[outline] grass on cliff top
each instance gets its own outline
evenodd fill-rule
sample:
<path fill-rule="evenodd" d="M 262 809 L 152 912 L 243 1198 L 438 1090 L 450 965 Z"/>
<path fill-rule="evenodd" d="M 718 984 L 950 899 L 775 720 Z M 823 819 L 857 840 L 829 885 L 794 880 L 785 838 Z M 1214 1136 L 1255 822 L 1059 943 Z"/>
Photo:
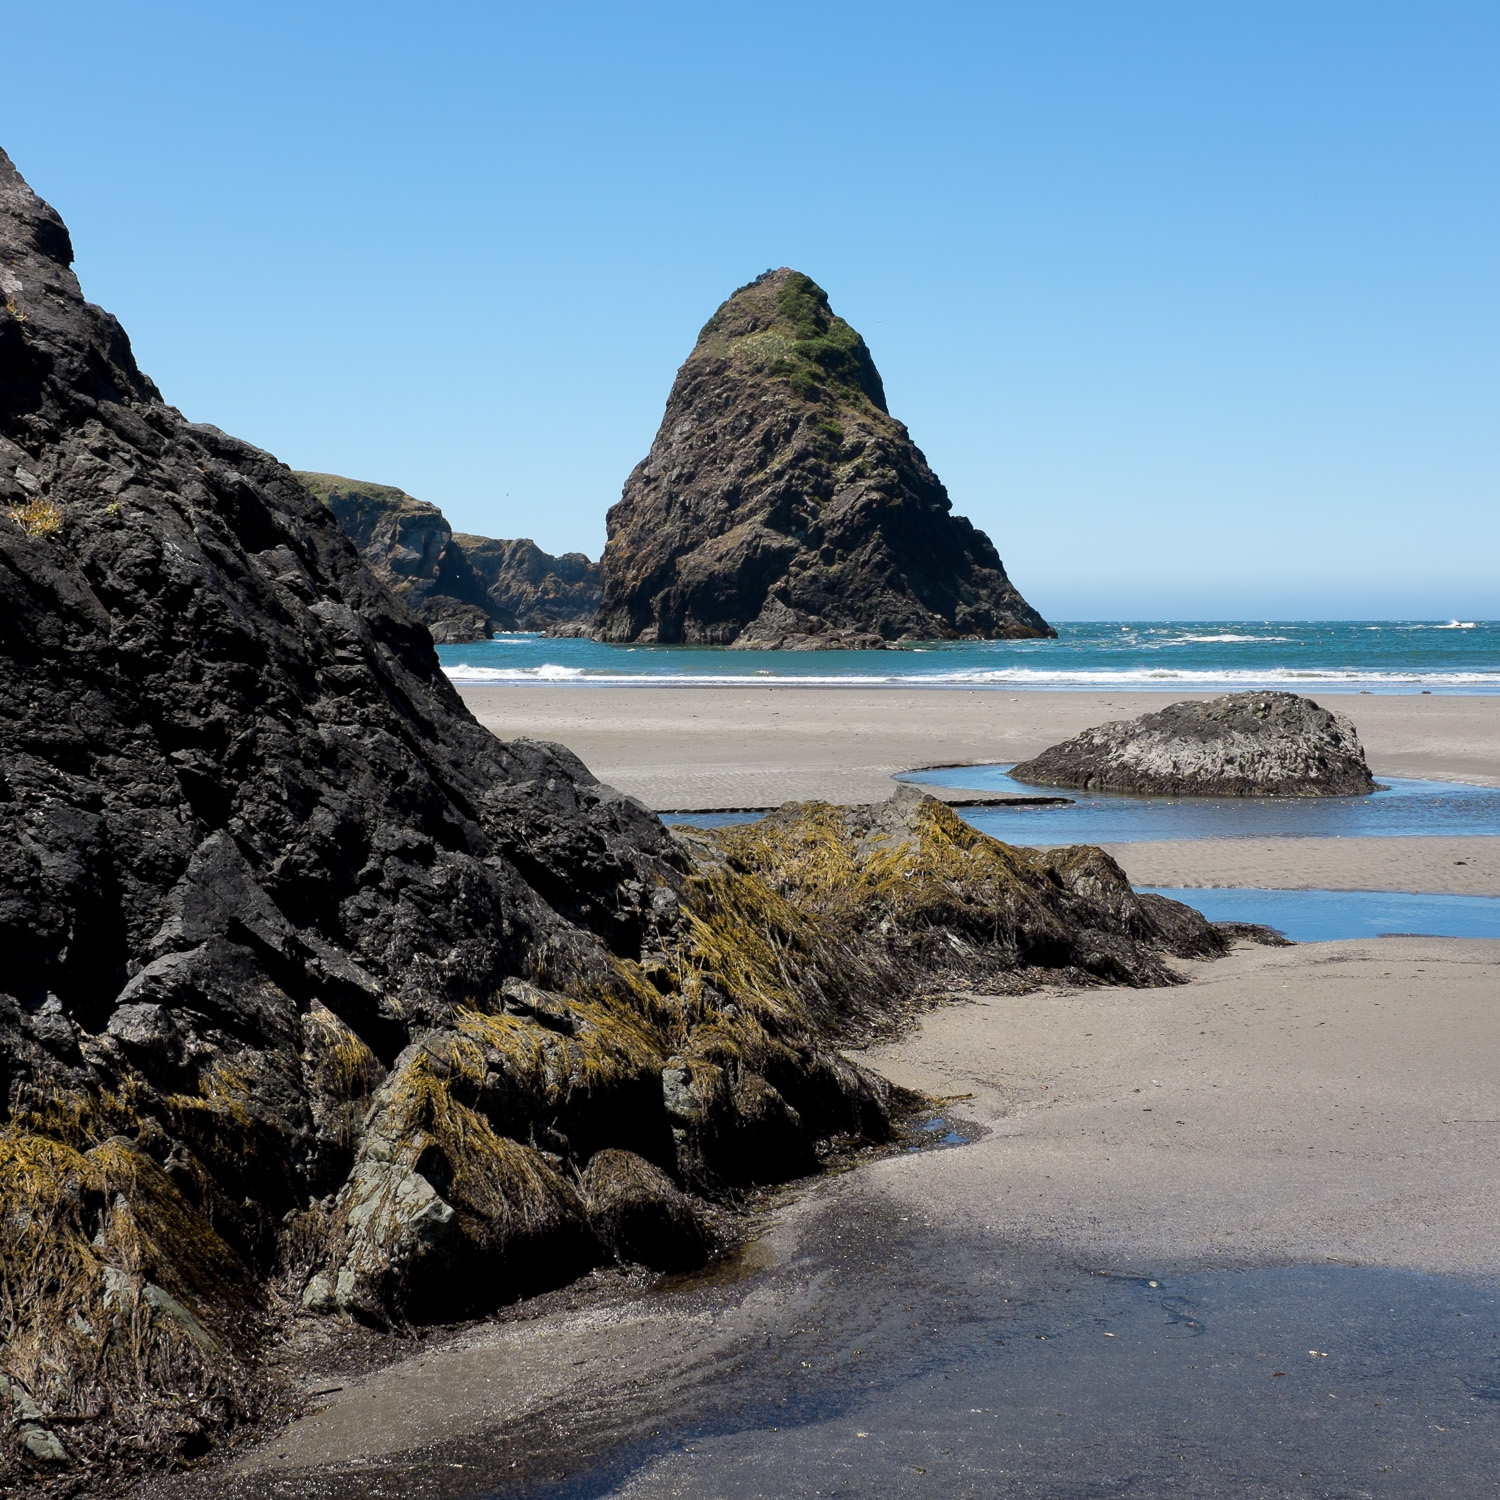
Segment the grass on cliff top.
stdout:
<path fill-rule="evenodd" d="M 380 509 L 402 509 L 413 502 L 415 497 L 396 487 L 352 479 L 342 476 L 312 471 L 293 471 L 296 478 L 314 497 L 326 505 L 336 498 L 354 498 Z"/>
<path fill-rule="evenodd" d="M 699 340 L 712 339 L 733 323 L 735 313 L 755 308 L 762 326 L 750 333 L 730 337 L 728 343 L 749 355 L 772 375 L 783 379 L 798 399 L 816 404 L 828 400 L 837 406 L 856 407 L 873 406 L 883 414 L 887 411 L 882 381 L 864 340 L 847 322 L 833 314 L 825 290 L 803 273 L 792 271 L 773 286 L 766 285 L 781 273 L 769 271 L 736 291 L 705 325 Z"/>

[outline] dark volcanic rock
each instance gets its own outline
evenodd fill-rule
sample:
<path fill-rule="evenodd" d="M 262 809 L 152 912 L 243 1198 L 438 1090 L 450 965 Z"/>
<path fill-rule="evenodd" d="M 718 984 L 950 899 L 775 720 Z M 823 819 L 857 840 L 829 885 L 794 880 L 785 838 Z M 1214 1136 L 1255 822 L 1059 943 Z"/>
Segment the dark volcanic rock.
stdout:
<path fill-rule="evenodd" d="M 529 539 L 501 540 L 454 533 L 439 508 L 395 488 L 321 473 L 299 471 L 295 476 L 331 510 L 373 573 L 427 625 L 437 643 L 455 643 L 490 637 L 496 630 L 540 631 L 554 625 L 591 619 L 600 599 L 598 567 L 582 554 L 547 555 Z"/>
<path fill-rule="evenodd" d="M 1010 775 L 1027 783 L 1092 790 L 1180 795 L 1251 796 L 1342 796 L 1367 794 L 1376 788 L 1354 727 L 1347 718 L 1323 709 L 1306 697 L 1282 692 L 1245 692 L 1206 701 L 1184 701 L 1130 721 L 1119 721 L 1093 728 L 1014 767 Z"/>
<path fill-rule="evenodd" d="M 641 977 L 634 960 L 675 941 L 687 859 L 655 817 L 597 781 L 560 746 L 499 742 L 473 720 L 440 671 L 427 629 L 366 568 L 330 511 L 275 459 L 165 405 L 115 320 L 80 296 L 67 229 L 0 154 L 0 936 L 0 1223 L 4 1304 L 31 1321 L 6 1327 L 5 1368 L 50 1409 L 77 1417 L 107 1399 L 114 1416 L 79 1436 L 98 1454 L 118 1422 L 171 1449 L 180 1418 L 210 1432 L 240 1408 L 233 1355 L 254 1343 L 267 1280 L 300 1262 L 325 1267 L 332 1302 L 366 1316 L 475 1309 L 569 1275 L 603 1254 L 567 1175 L 573 1162 L 613 1144 L 677 1165 L 660 1075 L 714 1006 L 677 1017 Z M 443 555 L 444 527 L 421 519 L 396 539 L 422 567 Z M 203 1322 L 223 1359 L 209 1357 L 167 1308 L 171 1298 Z M 783 1029 L 776 1056 L 820 1057 L 806 1027 Z M 202 1403 L 168 1407 L 149 1394 L 164 1380 Z M 114 1318 L 149 1305 L 128 1341 L 111 1338 Z M 764 1158 L 766 1180 L 790 1169 Z"/>
<path fill-rule="evenodd" d="M 947 493 L 901 424 L 889 415 L 879 374 L 860 335 L 831 313 L 825 293 L 805 276 L 784 267 L 735 292 L 707 324 L 674 383 L 656 440 L 608 515 L 608 541 L 601 565 L 603 597 L 591 631 L 599 640 L 676 642 L 770 649 L 874 647 L 902 639 L 1013 638 L 1056 634 L 1013 588 L 989 538 L 952 512 Z"/>
<path fill-rule="evenodd" d="M 492 616 L 506 628 L 540 632 L 559 625 L 590 622 L 601 598 L 599 566 L 582 553 L 548 554 L 529 539 L 501 540 L 456 533 L 454 539 L 483 585 Z"/>

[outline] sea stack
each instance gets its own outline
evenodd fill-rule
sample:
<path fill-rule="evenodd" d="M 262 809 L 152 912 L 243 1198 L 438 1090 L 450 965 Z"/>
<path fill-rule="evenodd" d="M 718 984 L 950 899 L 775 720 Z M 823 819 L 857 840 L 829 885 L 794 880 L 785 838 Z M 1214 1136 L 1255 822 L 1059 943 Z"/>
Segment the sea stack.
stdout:
<path fill-rule="evenodd" d="M 1011 777 L 1026 783 L 1101 791 L 1170 795 L 1309 797 L 1363 795 L 1376 789 L 1352 722 L 1297 694 L 1264 691 L 1232 694 L 1206 701 L 1183 701 L 1130 721 L 1119 721 L 1092 728 L 1012 768 Z"/>
<path fill-rule="evenodd" d="M 1015 590 L 989 538 L 952 510 L 947 491 L 887 405 L 880 376 L 862 336 L 832 312 L 825 291 L 804 274 L 783 266 L 737 290 L 707 323 L 675 380 L 656 439 L 608 516 L 608 540 L 601 566 L 602 601 L 590 632 L 603 641 L 702 644 L 751 649 L 877 648 L 896 641 L 1049 637 L 1056 633 Z"/>

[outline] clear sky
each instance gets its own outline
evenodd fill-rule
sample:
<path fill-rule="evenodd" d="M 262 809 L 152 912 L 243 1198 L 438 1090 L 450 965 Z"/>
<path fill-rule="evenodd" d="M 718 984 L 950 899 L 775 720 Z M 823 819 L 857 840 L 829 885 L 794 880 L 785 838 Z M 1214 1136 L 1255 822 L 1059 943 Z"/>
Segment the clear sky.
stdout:
<path fill-rule="evenodd" d="M 0 144 L 71 224 L 86 294 L 118 314 L 169 401 L 301 466 L 397 484 L 442 506 L 456 528 L 599 553 L 606 509 L 650 443 L 675 369 L 721 298 L 766 267 L 789 263 L 816 278 L 871 345 L 890 399 L 963 511 L 993 536 L 1019 587 L 1049 617 L 1500 617 L 1500 5 L 1326 0 L 755 3 L 405 3 L 8 0 Z"/>

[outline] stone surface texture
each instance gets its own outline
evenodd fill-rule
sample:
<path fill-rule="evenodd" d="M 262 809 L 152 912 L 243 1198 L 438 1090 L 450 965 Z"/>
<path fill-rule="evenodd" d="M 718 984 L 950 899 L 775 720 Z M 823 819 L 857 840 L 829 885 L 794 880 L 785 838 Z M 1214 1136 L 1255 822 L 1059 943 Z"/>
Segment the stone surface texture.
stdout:
<path fill-rule="evenodd" d="M 295 477 L 332 511 L 372 572 L 428 626 L 436 643 L 447 644 L 487 638 L 497 631 L 540 631 L 559 624 L 590 619 L 600 600 L 598 567 L 580 552 L 553 557 L 529 539 L 500 540 L 453 532 L 440 509 L 397 488 L 321 473 L 300 470 Z"/>
<path fill-rule="evenodd" d="M 674 382 L 657 438 L 608 515 L 608 539 L 601 565 L 602 603 L 588 632 L 605 641 L 674 642 L 754 649 L 866 648 L 901 640 L 1035 637 L 1055 634 L 1013 587 L 989 538 L 952 512 L 948 494 L 903 426 L 888 413 L 882 382 L 863 339 L 831 311 L 824 291 L 803 274 L 783 267 L 738 290 L 710 319 Z"/>
<path fill-rule="evenodd" d="M 1026 783 L 1101 791 L 1173 795 L 1302 797 L 1364 795 L 1376 789 L 1356 731 L 1350 720 L 1296 694 L 1264 691 L 1232 694 L 1206 701 L 1185 701 L 1137 718 L 1094 727 L 1015 766 L 1010 775 Z"/>

